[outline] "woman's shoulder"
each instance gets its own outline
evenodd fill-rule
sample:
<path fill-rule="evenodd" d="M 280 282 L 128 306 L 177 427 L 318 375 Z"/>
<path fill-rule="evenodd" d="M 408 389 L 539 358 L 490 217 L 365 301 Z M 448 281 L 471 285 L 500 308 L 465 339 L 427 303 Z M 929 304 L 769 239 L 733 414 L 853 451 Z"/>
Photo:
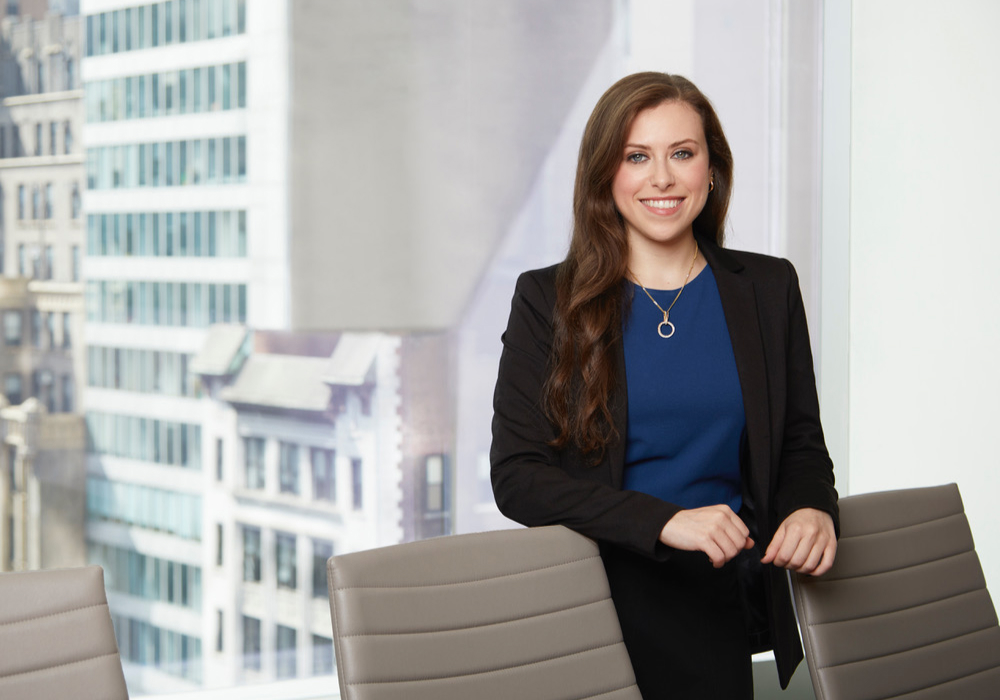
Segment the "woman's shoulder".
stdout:
<path fill-rule="evenodd" d="M 546 267 L 522 272 L 518 277 L 515 287 L 515 299 L 520 296 L 535 306 L 547 306 L 551 308 L 555 305 L 556 293 L 556 284 L 559 271 L 564 263 L 559 263 Z"/>
<path fill-rule="evenodd" d="M 715 260 L 725 268 L 757 281 L 774 283 L 786 285 L 790 282 L 797 282 L 797 275 L 791 262 L 784 258 L 761 253 L 718 247 L 713 244 Z"/>

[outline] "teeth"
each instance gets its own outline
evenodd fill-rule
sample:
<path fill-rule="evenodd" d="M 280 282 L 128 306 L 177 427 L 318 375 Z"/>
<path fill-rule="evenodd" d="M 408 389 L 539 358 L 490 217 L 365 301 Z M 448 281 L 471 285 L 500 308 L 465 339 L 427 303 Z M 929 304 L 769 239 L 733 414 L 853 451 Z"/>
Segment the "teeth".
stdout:
<path fill-rule="evenodd" d="M 644 204 L 654 208 L 665 209 L 669 209 L 674 208 L 680 204 L 681 200 L 679 199 L 667 199 L 663 200 L 642 200 Z"/>

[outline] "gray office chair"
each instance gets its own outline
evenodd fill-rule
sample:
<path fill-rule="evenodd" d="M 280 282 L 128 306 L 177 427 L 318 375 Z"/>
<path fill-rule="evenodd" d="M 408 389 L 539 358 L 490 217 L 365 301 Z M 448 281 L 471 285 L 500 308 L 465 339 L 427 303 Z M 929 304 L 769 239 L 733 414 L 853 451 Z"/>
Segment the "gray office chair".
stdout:
<path fill-rule="evenodd" d="M 840 500 L 842 534 L 834 567 L 824 577 L 791 576 L 808 664 L 817 700 L 858 700 L 899 698 L 909 700 L 1000 699 L 1000 626 L 985 582 L 957 485 L 950 485 L 857 495 Z"/>
<path fill-rule="evenodd" d="M 553 700 L 563 698 L 613 700 L 641 700 L 625 647 L 597 546 L 592 541 L 560 526 L 443 537 L 333 557 L 327 562 L 335 647 L 342 700 L 511 700 Z"/>
<path fill-rule="evenodd" d="M 128 696 L 105 594 L 102 568 L 95 566 L 83 568 L 0 574 L 0 697 L 4 700 L 62 700 L 66 698 L 113 700 L 127 700 Z"/>

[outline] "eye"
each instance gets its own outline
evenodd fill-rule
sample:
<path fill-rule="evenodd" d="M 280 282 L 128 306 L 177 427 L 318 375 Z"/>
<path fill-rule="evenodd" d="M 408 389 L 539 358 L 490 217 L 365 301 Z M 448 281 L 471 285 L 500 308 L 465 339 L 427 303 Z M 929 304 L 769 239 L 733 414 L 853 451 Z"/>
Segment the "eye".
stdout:
<path fill-rule="evenodd" d="M 689 150 L 681 149 L 673 154 L 673 158 L 684 160 L 693 157 L 694 154 Z"/>
<path fill-rule="evenodd" d="M 636 152 L 626 156 L 626 161 L 633 163 L 639 163 L 644 161 L 648 159 L 645 154 Z"/>

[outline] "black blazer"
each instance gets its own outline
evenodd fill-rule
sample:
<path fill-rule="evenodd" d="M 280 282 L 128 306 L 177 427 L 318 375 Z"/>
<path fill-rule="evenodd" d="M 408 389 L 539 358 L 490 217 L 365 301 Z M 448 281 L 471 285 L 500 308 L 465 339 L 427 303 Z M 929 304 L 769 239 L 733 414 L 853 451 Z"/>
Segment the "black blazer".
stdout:
<path fill-rule="evenodd" d="M 746 415 L 746 437 L 743 454 L 744 501 L 752 515 L 747 518 L 760 556 L 780 522 L 793 511 L 807 506 L 830 512 L 839 533 L 837 502 L 832 467 L 822 433 L 808 331 L 796 273 L 788 261 L 759 254 L 727 250 L 701 239 L 698 244 L 716 278 L 738 370 Z M 505 516 L 528 526 L 563 524 L 606 545 L 614 545 L 663 561 L 672 550 L 658 541 L 663 526 L 680 508 L 648 494 L 623 490 L 625 440 L 616 441 L 596 466 L 573 446 L 558 450 L 548 445 L 556 433 L 539 405 L 550 355 L 557 266 L 523 273 L 517 282 L 503 348 L 495 394 L 491 458 L 493 487 L 498 507 Z M 768 622 L 782 687 L 786 686 L 802 655 L 784 569 L 765 565 L 763 573 Z M 624 437 L 628 421 L 623 343 L 615 343 L 618 380 L 610 406 L 616 429 Z"/>

